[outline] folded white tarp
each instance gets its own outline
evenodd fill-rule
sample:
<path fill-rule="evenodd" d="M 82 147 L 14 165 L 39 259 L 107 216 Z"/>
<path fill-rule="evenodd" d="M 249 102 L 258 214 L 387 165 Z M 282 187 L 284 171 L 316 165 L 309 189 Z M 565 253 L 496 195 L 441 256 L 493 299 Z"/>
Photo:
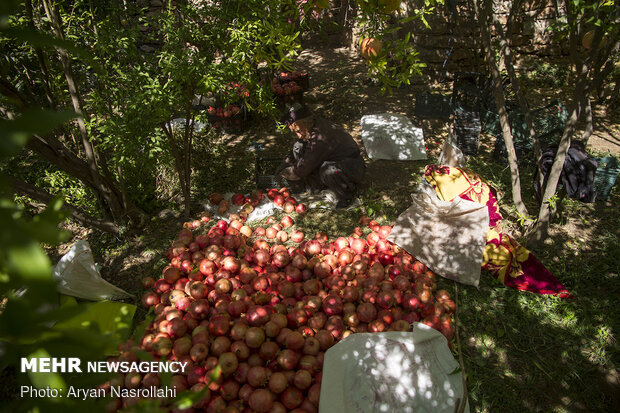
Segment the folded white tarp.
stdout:
<path fill-rule="evenodd" d="M 397 220 L 387 239 L 398 245 L 439 275 L 466 284 L 478 286 L 489 223 L 489 216 L 487 206 L 457 197 L 452 202 L 440 200 L 431 186 L 424 181 L 412 195 L 413 203 Z"/>
<path fill-rule="evenodd" d="M 400 114 L 390 113 L 381 113 L 383 114 L 367 115 L 363 116 L 361 120 L 362 132 L 362 140 L 369 158 L 375 160 L 381 159 L 388 160 L 419 160 L 426 159 L 425 147 L 423 133 L 422 129 L 414 126 L 406 116 Z"/>
<path fill-rule="evenodd" d="M 319 409 L 319 413 L 382 413 L 387 412 L 410 413 L 454 413 L 460 401 L 464 399 L 464 389 L 459 365 L 450 352 L 446 338 L 440 332 L 420 323 L 414 323 L 413 332 L 360 333 L 351 335 L 328 350 L 325 354 Z M 464 411 L 470 412 L 467 404 Z"/>

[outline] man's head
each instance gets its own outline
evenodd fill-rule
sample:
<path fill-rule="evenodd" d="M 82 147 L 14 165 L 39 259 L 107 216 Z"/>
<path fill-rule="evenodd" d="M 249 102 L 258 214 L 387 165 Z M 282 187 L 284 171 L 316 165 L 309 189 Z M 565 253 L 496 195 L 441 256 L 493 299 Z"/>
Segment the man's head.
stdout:
<path fill-rule="evenodd" d="M 314 119 L 308 107 L 307 107 L 297 103 L 285 112 L 280 121 L 290 127 L 288 128 L 295 133 L 301 140 L 308 136 L 311 129 L 314 125 Z"/>

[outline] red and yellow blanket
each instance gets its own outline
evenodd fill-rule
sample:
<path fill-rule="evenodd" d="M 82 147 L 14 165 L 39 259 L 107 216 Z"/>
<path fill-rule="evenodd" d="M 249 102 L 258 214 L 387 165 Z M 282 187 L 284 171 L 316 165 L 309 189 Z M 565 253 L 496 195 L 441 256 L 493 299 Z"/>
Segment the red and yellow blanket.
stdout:
<path fill-rule="evenodd" d="M 446 201 L 451 201 L 457 196 L 475 202 L 486 205 L 489 212 L 489 227 L 482 268 L 492 274 L 495 278 L 508 287 L 544 294 L 556 295 L 563 298 L 568 298 L 572 297 L 570 293 L 559 281 L 532 253 L 507 234 L 502 231 L 502 218 L 500 214 L 496 190 L 474 173 L 461 168 L 436 165 L 427 165 L 425 172 L 425 177 L 428 183 L 432 185 L 440 199 Z"/>

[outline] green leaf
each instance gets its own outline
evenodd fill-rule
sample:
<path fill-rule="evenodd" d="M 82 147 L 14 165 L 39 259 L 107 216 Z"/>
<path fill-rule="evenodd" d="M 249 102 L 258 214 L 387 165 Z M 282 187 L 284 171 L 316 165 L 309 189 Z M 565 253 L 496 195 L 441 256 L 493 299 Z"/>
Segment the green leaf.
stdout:
<path fill-rule="evenodd" d="M 22 115 L 13 120 L 0 120 L 0 130 L 6 130 L 12 132 L 28 132 L 34 134 L 45 134 L 50 132 L 60 125 L 78 116 L 75 112 L 67 110 L 58 112 L 49 110 L 42 110 L 41 109 L 24 111 Z"/>
<path fill-rule="evenodd" d="M 56 389 L 63 390 L 66 388 L 66 384 L 63 378 L 59 373 L 47 372 L 35 372 L 29 371 L 28 375 L 34 387 L 40 388 L 44 388 L 48 387 L 52 389 Z M 50 356 L 46 350 L 41 348 L 37 350 L 33 353 L 28 356 L 27 359 L 38 358 L 49 358 Z"/>
<path fill-rule="evenodd" d="M 0 30 L 5 36 L 24 42 L 37 47 L 57 47 L 65 50 L 75 55 L 78 55 L 83 58 L 89 59 L 93 56 L 87 51 L 79 47 L 72 41 L 64 39 L 60 39 L 47 34 L 42 33 L 29 29 L 24 29 L 16 27 L 11 27 Z"/>
<path fill-rule="evenodd" d="M 18 273 L 25 282 L 32 283 L 39 281 L 49 281 L 51 278 L 51 264 L 48 257 L 41 248 L 38 243 L 31 241 L 25 244 L 11 246 L 6 250 L 7 260 L 7 266 L 10 272 Z"/>
<path fill-rule="evenodd" d="M 13 155 L 25 145 L 32 134 L 38 134 L 42 135 L 50 132 L 61 124 L 70 120 L 77 116 L 75 112 L 69 111 L 57 112 L 46 110 L 30 110 L 13 120 L 0 120 L 0 158 L 5 158 Z"/>
<path fill-rule="evenodd" d="M 75 329 L 97 327 L 100 332 L 112 337 L 119 343 L 127 339 L 130 336 L 133 319 L 136 309 L 136 305 L 109 301 L 102 301 L 93 304 L 85 305 L 83 310 L 70 319 L 64 320 L 58 323 L 54 327 L 55 330 L 65 331 L 71 329 Z M 111 346 L 108 350 L 106 354 L 112 354 L 116 351 L 116 346 Z"/>
<path fill-rule="evenodd" d="M 7 131 L 0 122 L 0 159 L 7 158 L 17 153 L 27 142 L 31 135 L 30 133 L 24 132 L 15 132 Z"/>
<path fill-rule="evenodd" d="M 0 3 L 0 18 L 10 15 L 18 11 L 20 7 L 24 0 L 2 0 Z M 0 27 L 4 27 L 3 26 L 4 21 L 0 22 Z"/>
<path fill-rule="evenodd" d="M 183 392 L 177 396 L 174 403 L 175 407 L 182 410 L 191 408 L 194 404 L 201 400 L 209 390 L 208 386 L 204 386 L 199 392 L 189 390 Z"/>
<path fill-rule="evenodd" d="M 63 200 L 59 197 L 55 197 L 48 204 L 45 210 L 33 218 L 32 222 L 29 226 L 30 233 L 33 238 L 37 238 L 39 241 L 54 245 L 69 238 L 71 234 L 69 231 L 58 229 L 58 224 L 62 221 L 69 215 L 69 211 L 62 211 Z"/>

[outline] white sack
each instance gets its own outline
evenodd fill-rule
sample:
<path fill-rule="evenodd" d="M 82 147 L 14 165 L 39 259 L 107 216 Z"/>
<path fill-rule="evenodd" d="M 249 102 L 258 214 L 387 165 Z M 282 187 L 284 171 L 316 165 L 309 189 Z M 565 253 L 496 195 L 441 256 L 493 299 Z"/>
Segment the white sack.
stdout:
<path fill-rule="evenodd" d="M 423 182 L 412 196 L 413 205 L 399 216 L 388 238 L 392 242 L 398 245 L 439 275 L 465 284 L 478 286 L 489 223 L 488 207 L 483 205 L 457 197 L 452 202 L 439 200 L 435 191 L 429 184 Z"/>
<path fill-rule="evenodd" d="M 82 240 L 78 240 L 71 248 L 69 252 L 63 256 L 53 269 L 53 278 L 58 281 L 57 292 L 76 297 L 95 301 L 117 299 L 133 298 L 132 295 L 117 287 L 109 283 L 102 278 L 95 264 L 90 247 L 87 241 Z"/>
<path fill-rule="evenodd" d="M 414 127 L 410 120 L 404 115 L 391 113 L 382 113 L 384 114 L 368 115 L 363 116 L 361 120 L 362 132 L 362 139 L 366 149 L 367 154 L 370 159 L 405 160 L 417 160 L 426 159 L 426 156 L 423 132 L 421 128 Z"/>
<path fill-rule="evenodd" d="M 274 204 L 272 200 L 266 196 L 253 210 L 247 217 L 246 222 L 258 221 L 273 215 L 279 210 L 283 209 L 282 207 L 278 207 Z"/>
<path fill-rule="evenodd" d="M 454 413 L 459 399 L 463 399 L 462 375 L 458 369 L 459 365 L 450 352 L 446 338 L 440 332 L 420 323 L 414 323 L 413 332 L 360 333 L 351 335 L 329 349 L 325 354 L 319 409 L 319 413 L 383 413 L 387 412 L 412 413 L 424 412 L 445 413 Z M 468 403 L 463 411 L 470 412 Z"/>

